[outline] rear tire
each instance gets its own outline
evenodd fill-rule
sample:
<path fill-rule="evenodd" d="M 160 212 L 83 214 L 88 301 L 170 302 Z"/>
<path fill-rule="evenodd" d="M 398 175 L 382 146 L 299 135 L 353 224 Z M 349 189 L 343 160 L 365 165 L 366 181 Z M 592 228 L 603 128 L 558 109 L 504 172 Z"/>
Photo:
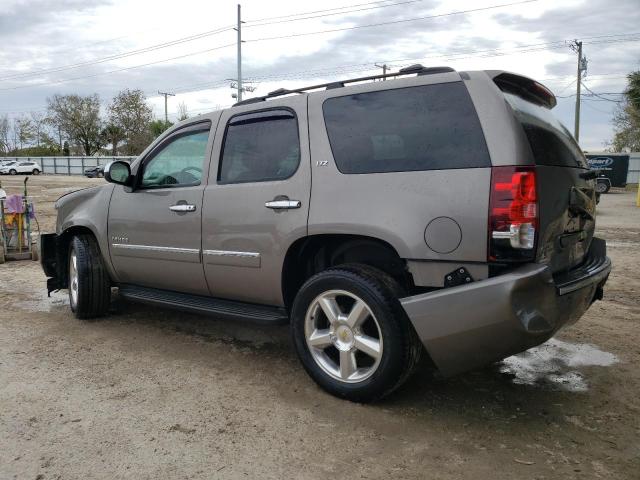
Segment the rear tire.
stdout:
<path fill-rule="evenodd" d="M 11 169 L 9 172 L 10 175 L 16 175 L 17 173 L 18 172 L 14 169 Z"/>
<path fill-rule="evenodd" d="M 40 171 L 38 169 L 34 169 L 32 172 L 33 175 L 39 175 Z"/>
<path fill-rule="evenodd" d="M 294 301 L 291 318 L 291 334 L 299 357 L 306 371 L 320 387 L 335 396 L 358 402 L 370 402 L 386 396 L 402 385 L 415 369 L 422 353 L 422 345 L 399 302 L 398 298 L 403 295 L 402 289 L 394 279 L 385 273 L 369 266 L 357 264 L 347 264 L 326 270 L 311 277 L 301 288 Z"/>
<path fill-rule="evenodd" d="M 601 194 L 610 192 L 610 184 L 609 184 L 605 182 L 597 182 L 596 185 L 596 192 Z"/>
<path fill-rule="evenodd" d="M 93 236 L 86 234 L 74 236 L 69 247 L 68 277 L 69 281 L 68 289 L 71 309 L 78 319 L 89 319 L 102 316 L 107 313 L 110 303 L 111 295 L 110 280 L 96 241 Z"/>

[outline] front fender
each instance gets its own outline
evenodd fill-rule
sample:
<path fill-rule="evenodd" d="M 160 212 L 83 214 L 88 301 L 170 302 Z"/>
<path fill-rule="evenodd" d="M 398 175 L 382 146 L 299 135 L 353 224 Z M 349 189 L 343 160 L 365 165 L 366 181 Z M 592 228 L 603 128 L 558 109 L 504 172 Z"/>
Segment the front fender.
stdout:
<path fill-rule="evenodd" d="M 107 184 L 96 187 L 89 188 L 70 193 L 60 198 L 56 203 L 57 212 L 56 232 L 59 238 L 68 233 L 72 233 L 74 229 L 85 229 L 90 231 L 96 239 L 103 257 L 105 265 L 112 279 L 116 279 L 115 272 L 111 263 L 109 254 L 108 219 L 109 205 L 115 185 Z"/>

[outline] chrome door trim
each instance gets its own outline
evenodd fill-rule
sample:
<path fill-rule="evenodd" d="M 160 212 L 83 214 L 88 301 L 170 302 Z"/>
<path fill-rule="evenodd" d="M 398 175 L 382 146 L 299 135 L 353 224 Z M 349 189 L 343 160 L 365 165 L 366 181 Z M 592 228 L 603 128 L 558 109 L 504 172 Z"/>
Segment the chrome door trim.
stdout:
<path fill-rule="evenodd" d="M 219 250 L 213 250 L 205 249 L 203 252 L 203 256 L 206 264 L 234 266 L 242 266 L 246 267 L 259 268 L 261 264 L 261 253 L 253 252 Z"/>
<path fill-rule="evenodd" d="M 112 256 L 129 257 L 137 259 L 147 259 L 155 261 L 181 262 L 186 263 L 201 263 L 200 249 L 196 248 L 169 247 L 165 246 L 118 243 L 112 243 Z"/>
<path fill-rule="evenodd" d="M 173 247 L 157 246 L 143 245 L 129 244 L 113 243 L 112 246 L 118 248 L 128 249 L 135 250 L 142 250 L 164 252 L 195 253 L 199 255 L 200 251 L 199 249 L 185 248 Z"/>

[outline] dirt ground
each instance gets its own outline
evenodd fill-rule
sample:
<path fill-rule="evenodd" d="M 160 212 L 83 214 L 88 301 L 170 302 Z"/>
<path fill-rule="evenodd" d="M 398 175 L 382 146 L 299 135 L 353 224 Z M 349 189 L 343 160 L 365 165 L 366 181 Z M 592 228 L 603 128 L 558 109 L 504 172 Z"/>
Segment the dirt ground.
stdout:
<path fill-rule="evenodd" d="M 287 478 L 520 479 L 582 478 L 640 479 L 640 211 L 631 192 L 604 195 L 598 209 L 598 235 L 607 239 L 614 266 L 603 301 L 595 303 L 582 320 L 541 347 L 487 368 L 444 381 L 432 378 L 424 367 L 404 387 L 384 402 L 364 406 L 339 400 L 322 392 L 304 373 L 290 344 L 286 327 L 259 327 L 115 301 L 112 314 L 98 321 L 82 322 L 72 318 L 65 291 L 46 297 L 44 274 L 35 261 L 10 262 L 0 266 L 0 479 L 74 479 L 78 478 L 187 479 Z M 65 191 L 104 181 L 43 175 L 29 179 L 42 231 L 51 231 L 55 223 L 53 201 Z M 17 194 L 23 177 L 1 177 L 4 189 Z"/>

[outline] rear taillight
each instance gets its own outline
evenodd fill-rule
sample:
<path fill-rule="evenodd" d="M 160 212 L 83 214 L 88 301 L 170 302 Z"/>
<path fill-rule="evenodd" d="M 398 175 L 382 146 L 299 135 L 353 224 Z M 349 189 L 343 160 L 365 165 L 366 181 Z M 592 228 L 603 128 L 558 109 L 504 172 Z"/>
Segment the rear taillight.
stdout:
<path fill-rule="evenodd" d="M 536 238 L 538 230 L 538 210 L 535 167 L 504 166 L 505 167 L 492 167 L 490 204 L 489 209 L 489 246 L 488 257 L 489 261 L 523 261 L 535 259 L 535 252 Z"/>

